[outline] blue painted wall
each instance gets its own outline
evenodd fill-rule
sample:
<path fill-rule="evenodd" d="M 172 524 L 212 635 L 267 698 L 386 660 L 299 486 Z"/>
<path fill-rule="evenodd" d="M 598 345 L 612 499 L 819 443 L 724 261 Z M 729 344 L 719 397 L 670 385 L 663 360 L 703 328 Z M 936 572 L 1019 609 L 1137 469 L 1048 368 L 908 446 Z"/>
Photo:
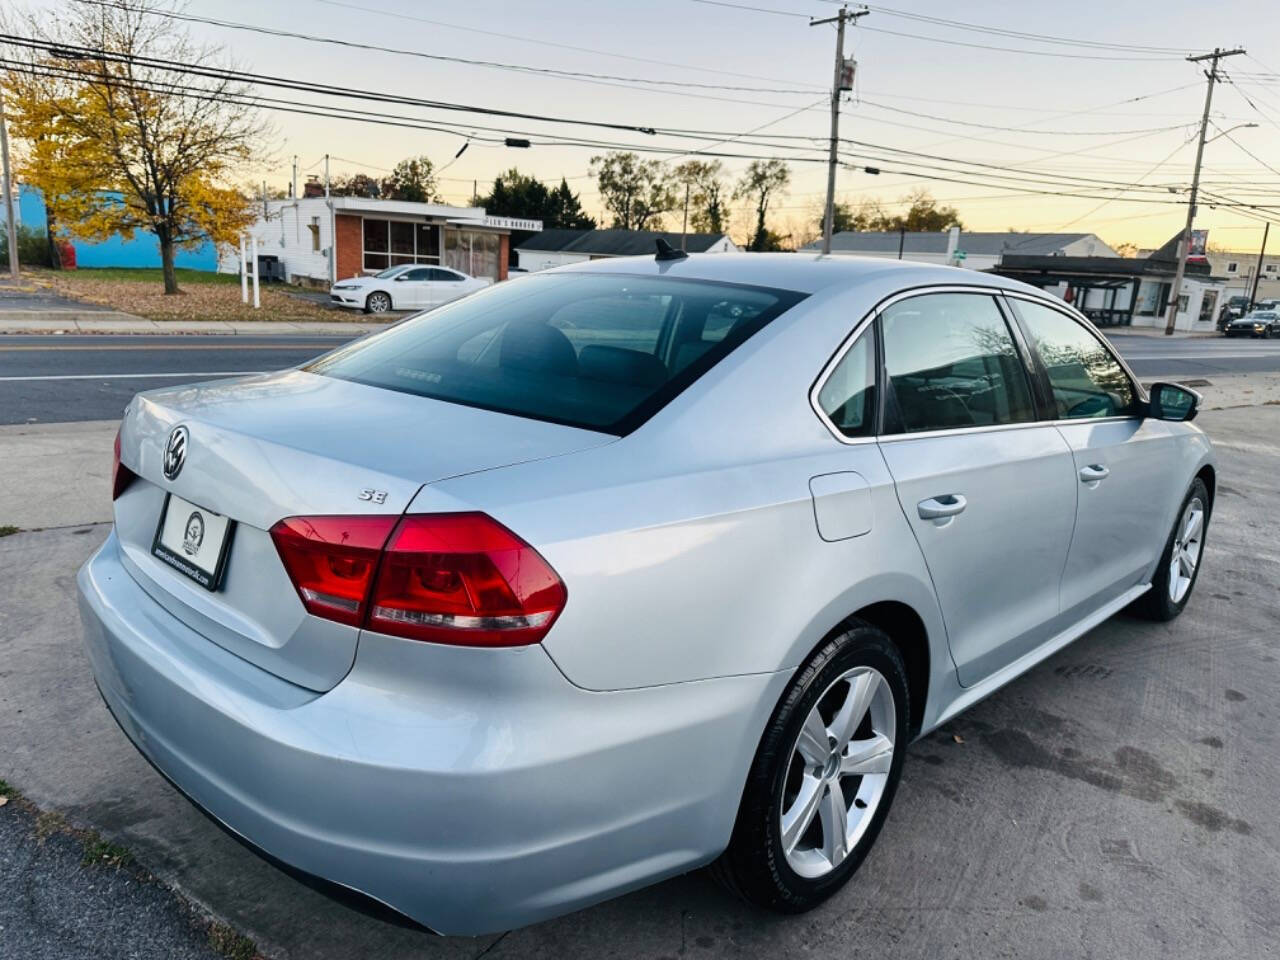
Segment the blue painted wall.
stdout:
<path fill-rule="evenodd" d="M 73 238 L 78 268 L 115 267 L 160 268 L 161 260 L 158 241 L 152 233 L 137 230 L 132 239 L 126 240 L 118 235 L 97 244 Z M 26 185 L 19 185 L 19 223 L 38 229 L 44 227 L 46 220 L 45 206 L 40 190 Z M 176 267 L 214 272 L 217 268 L 217 252 L 214 244 L 207 241 L 198 247 L 190 249 L 179 248 L 175 256 Z"/>

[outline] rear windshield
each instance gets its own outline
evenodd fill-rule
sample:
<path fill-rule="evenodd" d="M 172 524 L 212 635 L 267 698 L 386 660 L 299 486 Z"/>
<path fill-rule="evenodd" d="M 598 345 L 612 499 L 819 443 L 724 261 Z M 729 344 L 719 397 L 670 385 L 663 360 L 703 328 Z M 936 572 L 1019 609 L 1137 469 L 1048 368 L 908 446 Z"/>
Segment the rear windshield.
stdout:
<path fill-rule="evenodd" d="M 402 323 L 381 334 L 326 355 L 305 368 L 313 372 L 397 391 L 620 435 L 634 429 L 762 327 L 805 296 L 796 292 L 689 280 L 592 273 L 557 273 L 529 276 L 516 283 L 505 283 Z"/>

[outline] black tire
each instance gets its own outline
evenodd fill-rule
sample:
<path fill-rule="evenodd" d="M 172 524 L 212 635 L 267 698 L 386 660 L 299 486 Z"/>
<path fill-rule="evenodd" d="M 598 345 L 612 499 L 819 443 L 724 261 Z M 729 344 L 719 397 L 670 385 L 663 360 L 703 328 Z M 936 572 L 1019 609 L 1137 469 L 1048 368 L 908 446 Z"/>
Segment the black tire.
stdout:
<path fill-rule="evenodd" d="M 390 296 L 384 292 L 380 291 L 375 291 L 369 295 L 366 301 L 365 310 L 366 313 L 378 314 L 389 312 L 393 307 L 392 301 Z"/>
<path fill-rule="evenodd" d="M 1205 482 L 1197 477 L 1192 483 L 1178 510 L 1152 581 L 1151 589 L 1131 605 L 1130 610 L 1141 617 L 1158 622 L 1167 622 L 1179 616 L 1191 598 L 1204 560 L 1204 546 L 1211 517 L 1212 505 Z M 1204 518 L 1199 557 L 1192 574 L 1190 585 L 1180 601 L 1174 601 L 1170 593 L 1171 565 L 1174 547 L 1183 517 L 1191 501 L 1198 497 L 1204 508 Z"/>
<path fill-rule="evenodd" d="M 841 888 L 858 868 L 877 837 L 889 811 L 900 777 L 907 744 L 910 738 L 907 674 L 900 652 L 886 633 L 864 622 L 851 619 L 840 633 L 827 641 L 802 666 L 783 695 L 766 728 L 748 776 L 730 844 L 724 854 L 712 865 L 711 873 L 737 895 L 755 905 L 785 913 L 800 913 L 815 907 Z M 783 851 L 780 826 L 781 806 L 792 754 L 806 717 L 833 682 L 856 666 L 872 666 L 886 680 L 893 696 L 896 725 L 893 756 L 882 796 L 867 827 L 841 863 L 824 876 L 813 880 L 793 871 Z"/>

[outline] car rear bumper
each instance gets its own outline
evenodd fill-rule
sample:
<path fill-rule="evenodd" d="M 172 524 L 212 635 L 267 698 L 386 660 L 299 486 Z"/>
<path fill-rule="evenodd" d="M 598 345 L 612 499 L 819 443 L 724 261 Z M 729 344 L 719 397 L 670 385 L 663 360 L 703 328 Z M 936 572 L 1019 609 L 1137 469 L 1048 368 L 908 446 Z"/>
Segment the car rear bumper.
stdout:
<path fill-rule="evenodd" d="M 753 675 L 611 693 L 590 693 L 570 685 L 540 646 L 502 651 L 449 648 L 365 634 L 350 675 L 324 695 L 289 684 L 233 655 L 186 627 L 139 588 L 121 563 L 114 532 L 78 574 L 86 647 L 99 688 L 121 727 L 142 753 L 200 807 L 250 843 L 293 867 L 365 893 L 441 933 L 480 934 L 535 922 L 709 862 L 727 845 L 743 783 L 761 731 L 788 678 L 780 674 Z"/>

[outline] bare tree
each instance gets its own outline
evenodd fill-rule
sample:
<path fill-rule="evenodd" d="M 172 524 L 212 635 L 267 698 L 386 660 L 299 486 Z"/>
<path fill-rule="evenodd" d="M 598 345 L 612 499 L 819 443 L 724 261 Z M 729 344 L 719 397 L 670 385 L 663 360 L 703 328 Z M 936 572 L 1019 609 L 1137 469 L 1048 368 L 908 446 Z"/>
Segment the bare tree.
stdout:
<path fill-rule="evenodd" d="M 770 202 L 777 196 L 785 193 L 790 183 L 790 170 L 782 160 L 753 160 L 735 187 L 734 199 L 749 198 L 755 208 L 756 218 L 756 227 L 748 246 L 751 251 L 779 250 L 782 239 L 767 229 L 767 215 Z"/>

